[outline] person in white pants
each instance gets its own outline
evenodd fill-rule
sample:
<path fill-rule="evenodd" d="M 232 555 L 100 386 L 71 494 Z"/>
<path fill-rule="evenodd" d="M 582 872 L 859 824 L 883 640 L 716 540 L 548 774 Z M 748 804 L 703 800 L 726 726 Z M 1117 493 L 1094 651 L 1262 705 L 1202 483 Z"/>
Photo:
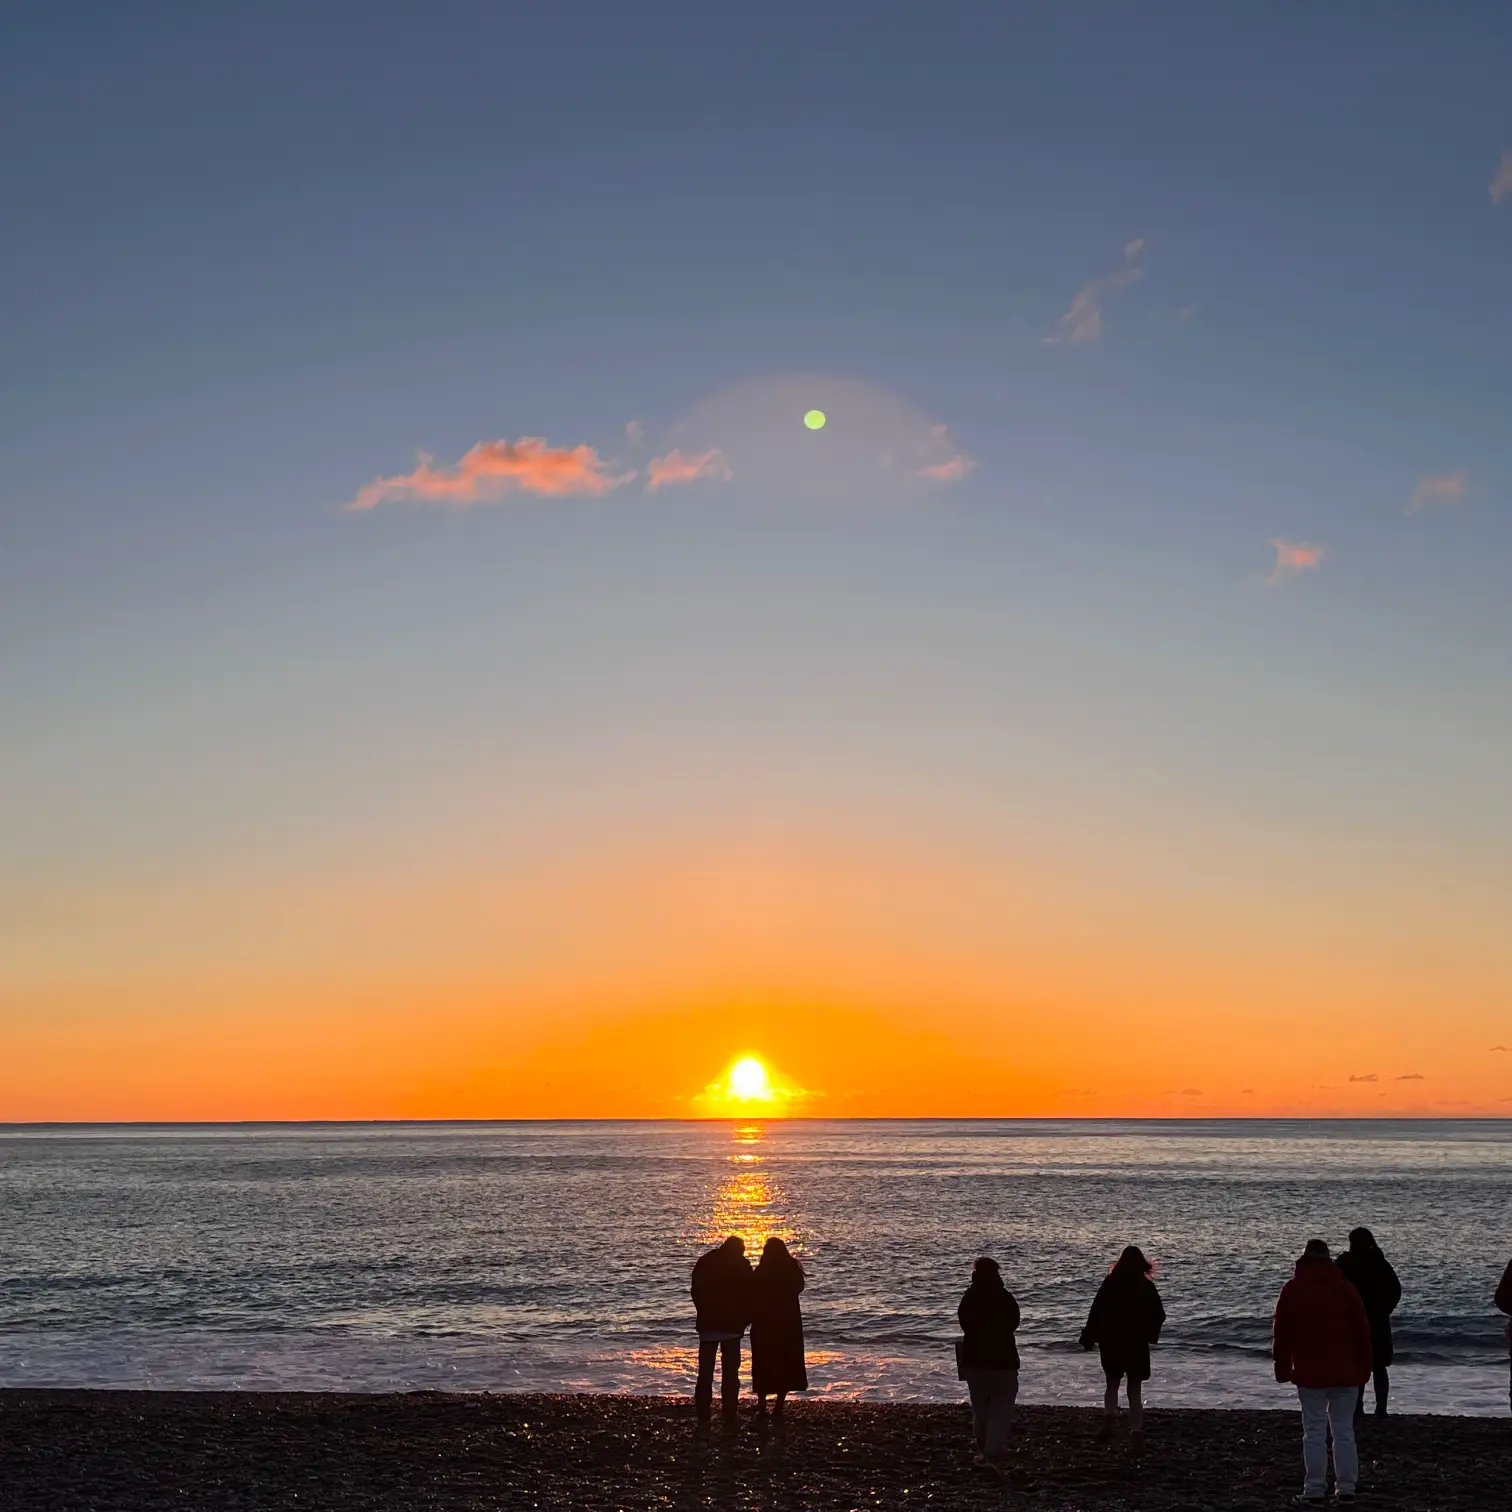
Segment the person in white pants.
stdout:
<path fill-rule="evenodd" d="M 1304 1487 L 1292 1504 L 1305 1507 L 1323 1507 L 1327 1488 L 1328 1438 L 1332 1433 L 1335 1485 L 1338 1502 L 1347 1505 L 1354 1503 L 1358 1476 L 1358 1457 L 1354 1434 L 1354 1410 L 1360 1388 L 1371 1376 L 1372 1358 L 1370 1322 L 1358 1292 L 1332 1262 L 1325 1241 L 1311 1239 L 1279 1297 L 1273 1323 L 1273 1362 L 1277 1382 L 1292 1382 L 1297 1388 L 1303 1420 Z"/>

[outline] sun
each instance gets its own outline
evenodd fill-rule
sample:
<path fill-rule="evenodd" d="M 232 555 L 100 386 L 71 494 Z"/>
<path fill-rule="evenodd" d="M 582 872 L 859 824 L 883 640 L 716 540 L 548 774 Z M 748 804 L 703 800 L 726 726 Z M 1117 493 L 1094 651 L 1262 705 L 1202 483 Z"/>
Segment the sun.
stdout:
<path fill-rule="evenodd" d="M 741 1101 L 772 1101 L 774 1094 L 768 1073 L 760 1060 L 750 1055 L 737 1060 L 729 1072 L 729 1089 L 733 1097 Z"/>
<path fill-rule="evenodd" d="M 794 1083 L 754 1054 L 742 1053 L 737 1056 L 718 1080 L 710 1082 L 691 1102 L 698 1116 L 721 1118 L 757 1118 L 762 1120 L 786 1117 L 796 1107 L 806 1102 L 814 1095 Z"/>

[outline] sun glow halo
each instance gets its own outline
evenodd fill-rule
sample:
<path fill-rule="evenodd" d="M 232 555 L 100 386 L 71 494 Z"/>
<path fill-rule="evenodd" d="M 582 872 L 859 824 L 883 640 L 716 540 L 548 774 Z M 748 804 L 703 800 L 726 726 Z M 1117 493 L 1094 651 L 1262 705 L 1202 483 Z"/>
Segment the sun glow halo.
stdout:
<path fill-rule="evenodd" d="M 740 1059 L 732 1067 L 729 1074 L 729 1086 L 732 1096 L 741 1101 L 772 1101 L 774 1094 L 766 1068 L 757 1058 L 749 1056 Z"/>

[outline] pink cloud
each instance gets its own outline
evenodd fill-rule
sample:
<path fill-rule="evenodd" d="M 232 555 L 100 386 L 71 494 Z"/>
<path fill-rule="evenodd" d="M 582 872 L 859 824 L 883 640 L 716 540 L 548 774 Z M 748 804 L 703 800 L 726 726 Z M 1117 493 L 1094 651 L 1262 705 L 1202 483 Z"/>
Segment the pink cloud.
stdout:
<path fill-rule="evenodd" d="M 661 457 L 654 458 L 647 464 L 645 489 L 652 490 L 668 485 L 704 480 L 727 482 L 733 478 L 733 474 L 722 452 L 715 448 L 701 453 L 687 454 L 674 449 Z"/>
<path fill-rule="evenodd" d="M 1469 482 L 1468 469 L 1461 469 L 1456 472 L 1444 475 L 1426 475 L 1419 478 L 1409 505 L 1409 512 L 1416 512 L 1437 505 L 1447 505 L 1459 502 L 1465 495 Z"/>
<path fill-rule="evenodd" d="M 432 457 L 422 454 L 418 466 L 409 474 L 378 479 L 361 490 L 346 507 L 352 510 L 367 510 L 391 500 L 469 504 L 496 499 L 514 491 L 547 496 L 602 495 L 630 480 L 635 474 L 612 474 L 593 447 L 582 445 L 572 448 L 552 448 L 543 438 L 527 436 L 513 442 L 502 440 L 479 442 L 453 466 L 437 468 Z"/>
<path fill-rule="evenodd" d="M 1493 205 L 1500 205 L 1504 201 L 1512 198 L 1512 147 L 1503 152 L 1499 165 L 1489 186 L 1489 192 Z"/>
<path fill-rule="evenodd" d="M 1102 315 L 1108 296 L 1137 282 L 1144 276 L 1144 268 L 1138 265 L 1146 246 L 1144 238 L 1135 238 L 1124 245 L 1125 266 L 1087 284 L 1077 293 L 1068 309 L 1058 320 L 1055 332 L 1045 338 L 1046 344 L 1091 344 L 1099 340 L 1102 332 Z"/>
<path fill-rule="evenodd" d="M 1276 553 L 1276 560 L 1268 581 L 1272 584 L 1277 584 L 1298 573 L 1319 568 L 1326 549 L 1320 545 L 1304 542 L 1295 542 L 1277 538 L 1270 542 Z"/>
<path fill-rule="evenodd" d="M 975 461 L 964 453 L 958 453 L 947 460 L 918 469 L 918 476 L 926 479 L 951 482 L 963 480 L 976 466 Z"/>

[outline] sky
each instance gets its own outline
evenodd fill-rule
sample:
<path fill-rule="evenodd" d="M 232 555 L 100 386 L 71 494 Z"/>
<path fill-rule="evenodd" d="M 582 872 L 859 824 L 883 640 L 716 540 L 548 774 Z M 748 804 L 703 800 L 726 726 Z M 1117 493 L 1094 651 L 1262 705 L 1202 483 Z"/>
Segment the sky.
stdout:
<path fill-rule="evenodd" d="M 1495 4 L 916 6 L 303 3 L 13 7 L 0 71 L 0 1120 L 700 1116 L 741 1056 L 765 1062 L 778 1111 L 839 1116 L 1512 1115 L 1512 11 Z"/>

